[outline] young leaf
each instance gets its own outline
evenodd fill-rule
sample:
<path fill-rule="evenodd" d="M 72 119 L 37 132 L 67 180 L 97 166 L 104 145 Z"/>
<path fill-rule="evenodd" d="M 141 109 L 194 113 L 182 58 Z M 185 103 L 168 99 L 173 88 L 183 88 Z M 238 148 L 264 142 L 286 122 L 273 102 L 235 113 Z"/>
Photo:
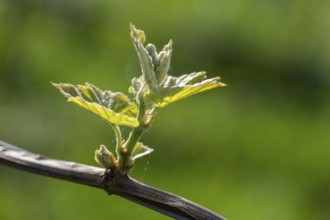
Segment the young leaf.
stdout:
<path fill-rule="evenodd" d="M 154 151 L 153 149 L 146 146 L 142 143 L 141 142 L 137 142 L 137 143 L 134 148 L 132 152 L 132 160 L 136 160 L 138 158 L 142 157 L 151 153 Z"/>
<path fill-rule="evenodd" d="M 151 92 L 146 98 L 155 103 L 156 108 L 161 108 L 169 104 L 179 100 L 201 92 L 219 87 L 227 86 L 225 84 L 220 82 L 220 77 L 210 78 L 212 79 L 206 79 L 206 72 L 194 72 L 190 74 L 186 74 L 179 77 L 167 76 L 156 92 Z"/>
<path fill-rule="evenodd" d="M 130 35 L 132 39 L 135 48 L 138 54 L 144 80 L 151 89 L 152 90 L 157 90 L 159 84 L 161 84 L 165 78 L 170 67 L 170 63 L 172 51 L 172 45 L 173 43 L 171 39 L 168 44 L 164 46 L 164 48 L 158 54 L 156 48 L 153 44 L 148 44 L 145 48 L 144 46 L 145 36 L 144 32 L 138 29 L 133 25 L 131 23 L 131 31 Z"/>
<path fill-rule="evenodd" d="M 143 31 L 136 29 L 136 27 L 135 26 L 131 24 L 130 27 L 131 30 L 130 35 L 139 58 L 143 77 L 144 77 L 145 81 L 152 89 L 156 89 L 157 87 L 157 81 L 155 77 L 153 61 L 151 55 L 150 57 L 147 51 L 143 45 L 145 40 L 145 35 Z"/>
<path fill-rule="evenodd" d="M 129 100 L 127 96 L 119 92 L 103 91 L 91 84 L 80 85 L 76 86 L 66 83 L 62 83 L 58 84 L 52 83 L 66 98 L 67 96 L 69 102 L 73 102 L 86 109 L 96 114 L 107 121 L 112 124 L 119 125 L 125 125 L 131 127 L 136 127 L 140 124 L 136 118 L 137 114 L 137 105 Z"/>

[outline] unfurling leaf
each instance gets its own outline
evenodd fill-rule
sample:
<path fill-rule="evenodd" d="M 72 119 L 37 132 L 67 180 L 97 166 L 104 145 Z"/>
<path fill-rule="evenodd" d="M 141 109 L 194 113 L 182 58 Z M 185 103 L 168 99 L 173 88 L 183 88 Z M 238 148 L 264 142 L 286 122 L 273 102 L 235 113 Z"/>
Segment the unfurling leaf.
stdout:
<path fill-rule="evenodd" d="M 143 31 L 136 29 L 134 25 L 130 25 L 131 30 L 130 35 L 139 58 L 143 77 L 144 77 L 145 81 L 152 89 L 156 89 L 157 87 L 157 82 L 154 71 L 154 67 L 153 63 L 152 58 L 144 47 L 143 45 L 145 40 L 145 35 Z"/>
<path fill-rule="evenodd" d="M 145 37 L 144 32 L 136 28 L 131 23 L 131 31 L 130 35 L 133 41 L 134 46 L 138 54 L 139 59 L 142 71 L 142 75 L 145 83 L 149 86 L 151 90 L 157 90 L 159 85 L 161 84 L 166 77 L 168 71 L 170 67 L 170 63 L 172 52 L 172 45 L 173 43 L 171 39 L 168 44 L 164 46 L 164 48 L 158 53 L 155 46 L 152 44 L 148 44 L 145 48 L 144 45 Z"/>
<path fill-rule="evenodd" d="M 157 108 L 161 108 L 169 104 L 179 100 L 201 92 L 215 88 L 220 87 L 226 86 L 226 84 L 220 82 L 220 77 L 210 78 L 212 79 L 206 79 L 206 72 L 195 72 L 183 75 L 179 77 L 167 76 L 156 92 L 151 92 L 146 99 L 150 99 L 150 101 L 154 102 Z"/>
<path fill-rule="evenodd" d="M 73 102 L 86 109 L 96 114 L 107 121 L 112 124 L 119 125 L 123 125 L 131 127 L 137 127 L 139 123 L 136 117 L 137 115 L 137 105 L 129 100 L 127 96 L 119 92 L 103 91 L 91 84 L 86 83 L 85 85 L 81 85 L 75 86 L 71 84 L 63 83 L 58 84 L 53 84 L 66 98 L 67 96 L 69 102 Z"/>
<path fill-rule="evenodd" d="M 142 143 L 141 142 L 137 142 L 137 143 L 134 148 L 132 152 L 132 160 L 136 160 L 138 158 L 142 157 L 151 153 L 154 151 L 153 149 L 146 146 Z"/>

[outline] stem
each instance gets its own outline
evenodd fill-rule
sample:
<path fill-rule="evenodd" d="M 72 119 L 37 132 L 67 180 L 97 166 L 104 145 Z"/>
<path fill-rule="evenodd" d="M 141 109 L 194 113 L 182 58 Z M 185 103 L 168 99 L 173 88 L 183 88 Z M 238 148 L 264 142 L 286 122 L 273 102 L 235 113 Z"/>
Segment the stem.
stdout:
<path fill-rule="evenodd" d="M 42 175 L 56 178 L 91 186 L 100 188 L 102 184 L 103 180 L 102 174 L 104 173 L 104 169 L 96 167 L 78 163 L 53 159 L 40 155 L 32 153 L 23 149 L 11 145 L 0 140 L 0 164 L 2 164 L 13 167 L 18 169 L 23 170 Z M 24 188 L 24 182 L 22 186 Z"/>
<path fill-rule="evenodd" d="M 110 171 L 110 173 L 103 169 L 95 167 L 68 161 L 57 160 L 45 157 L 41 155 L 34 154 L 25 150 L 0 141 L 0 164 L 2 164 L 42 175 L 56 178 L 78 183 L 103 189 L 108 192 L 109 195 L 114 194 L 120 196 L 161 213 L 179 220 L 200 220 L 204 219 L 217 220 L 224 220 L 226 219 L 213 212 L 197 204 L 176 195 L 148 186 L 133 179 L 126 175 Z M 23 181 L 21 186 L 24 187 Z"/>
<path fill-rule="evenodd" d="M 118 169 L 121 173 L 123 175 L 127 175 L 131 170 L 133 168 L 134 162 L 132 159 L 131 155 L 138 141 L 148 127 L 148 123 L 145 116 L 146 114 L 146 107 L 142 98 L 138 100 L 139 108 L 138 115 L 137 117 L 139 121 L 139 126 L 133 129 L 128 138 L 124 146 L 121 146 L 117 153 L 118 155 Z"/>
<path fill-rule="evenodd" d="M 146 111 L 146 106 L 142 97 L 141 98 L 137 97 L 139 98 L 138 104 L 139 102 L 139 110 L 138 114 L 139 126 L 133 129 L 133 130 L 130 134 L 126 143 L 125 146 L 128 151 L 128 152 L 132 152 L 133 149 L 137 142 L 143 134 L 146 129 L 146 125 L 144 123 L 144 118 Z M 139 94 L 138 95 L 139 97 Z"/>
<path fill-rule="evenodd" d="M 123 173 L 127 172 L 127 170 L 130 170 L 131 166 L 129 162 L 130 160 L 127 154 L 126 154 L 122 145 L 122 137 L 121 132 L 119 126 L 115 125 L 112 125 L 113 128 L 116 136 L 116 145 L 117 163 L 117 168 Z"/>
<path fill-rule="evenodd" d="M 132 152 L 134 147 L 140 138 L 143 134 L 145 130 L 144 128 L 139 126 L 139 127 L 133 129 L 133 130 L 130 134 L 126 143 L 125 146 L 129 152 Z"/>
<path fill-rule="evenodd" d="M 117 125 L 111 124 L 116 136 L 116 152 L 118 157 L 120 157 L 120 153 L 122 150 L 122 137 L 120 129 Z"/>

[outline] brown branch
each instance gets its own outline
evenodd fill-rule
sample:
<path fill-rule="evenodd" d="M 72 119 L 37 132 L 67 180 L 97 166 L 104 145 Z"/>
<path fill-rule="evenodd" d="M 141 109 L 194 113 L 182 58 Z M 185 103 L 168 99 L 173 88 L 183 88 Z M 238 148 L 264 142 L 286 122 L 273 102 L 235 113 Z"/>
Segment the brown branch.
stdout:
<path fill-rule="evenodd" d="M 13 167 L 35 173 L 56 178 L 104 189 L 110 194 L 115 194 L 176 219 L 197 219 L 223 220 L 226 219 L 213 212 L 201 206 L 174 194 L 168 193 L 141 183 L 133 179 L 128 176 L 124 176 L 114 170 L 107 170 L 95 167 L 77 163 L 53 159 L 32 153 L 22 149 L 0 141 L 0 163 Z"/>

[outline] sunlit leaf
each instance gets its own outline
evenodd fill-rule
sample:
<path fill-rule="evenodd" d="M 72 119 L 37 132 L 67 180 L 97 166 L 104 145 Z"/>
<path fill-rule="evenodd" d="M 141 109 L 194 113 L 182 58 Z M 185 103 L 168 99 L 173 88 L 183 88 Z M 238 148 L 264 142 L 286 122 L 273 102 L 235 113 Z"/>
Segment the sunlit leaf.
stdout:
<path fill-rule="evenodd" d="M 167 76 L 163 82 L 156 92 L 150 93 L 147 98 L 151 100 L 151 101 L 155 103 L 156 107 L 161 108 L 169 104 L 179 100 L 201 92 L 219 87 L 227 86 L 225 84 L 220 82 L 220 77 L 210 78 L 212 79 L 206 79 L 206 72 L 194 72 L 192 73 L 183 75 L 179 77 Z"/>
<path fill-rule="evenodd" d="M 86 109 L 96 114 L 112 124 L 120 125 L 124 125 L 132 127 L 137 127 L 139 123 L 136 118 L 137 112 L 137 105 L 129 100 L 127 96 L 119 92 L 103 91 L 91 84 L 79 85 L 75 86 L 71 84 L 65 83 L 58 84 L 53 84 L 66 98 L 67 96 L 69 102 L 73 102 Z"/>
<path fill-rule="evenodd" d="M 146 146 L 142 143 L 141 142 L 137 142 L 137 143 L 134 148 L 132 152 L 132 159 L 134 160 L 138 158 L 142 157 L 151 153 L 154 151 L 153 149 Z"/>

